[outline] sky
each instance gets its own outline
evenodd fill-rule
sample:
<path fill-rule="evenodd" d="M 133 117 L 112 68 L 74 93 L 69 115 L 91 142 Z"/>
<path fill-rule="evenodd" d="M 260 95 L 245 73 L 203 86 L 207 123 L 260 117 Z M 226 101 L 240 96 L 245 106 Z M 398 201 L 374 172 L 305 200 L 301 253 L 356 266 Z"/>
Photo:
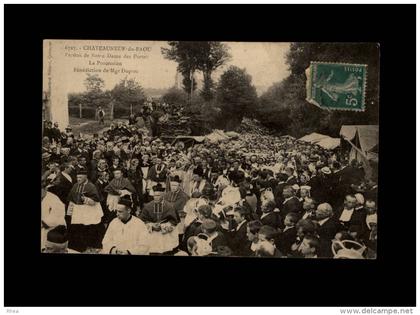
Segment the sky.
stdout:
<path fill-rule="evenodd" d="M 167 43 L 160 41 L 69 41 L 52 41 L 52 66 L 58 75 L 53 76 L 53 80 L 59 81 L 60 88 L 68 92 L 81 92 L 85 90 L 83 83 L 87 73 L 82 70 L 88 68 L 127 69 L 138 73 L 98 73 L 105 81 L 105 89 L 110 89 L 124 77 L 136 79 L 144 88 L 171 88 L 175 82 L 177 63 L 164 58 L 161 52 L 161 47 L 167 47 Z M 289 43 L 232 42 L 226 42 L 232 57 L 227 64 L 217 70 L 212 76 L 216 82 L 221 75 L 231 64 L 245 69 L 252 77 L 252 82 L 259 92 L 264 91 L 274 83 L 280 81 L 289 75 L 288 67 L 285 63 L 285 56 L 289 48 Z M 109 58 L 106 53 L 122 56 L 123 52 L 119 51 L 101 51 L 95 48 L 99 46 L 126 46 L 126 53 L 132 57 L 127 59 L 121 58 Z M 127 52 L 127 47 L 138 48 L 140 52 Z M 103 65 L 107 62 L 120 62 L 120 65 Z M 45 58 L 49 51 L 45 48 Z M 195 76 L 202 78 L 201 73 Z M 44 59 L 45 63 L 49 59 Z"/>

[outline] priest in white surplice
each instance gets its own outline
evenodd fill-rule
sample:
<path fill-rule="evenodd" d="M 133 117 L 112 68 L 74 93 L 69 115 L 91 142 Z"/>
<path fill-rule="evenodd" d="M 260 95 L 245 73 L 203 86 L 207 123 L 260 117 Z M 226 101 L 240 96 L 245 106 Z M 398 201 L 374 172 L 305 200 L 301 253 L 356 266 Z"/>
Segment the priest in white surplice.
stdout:
<path fill-rule="evenodd" d="M 42 184 L 41 193 L 41 250 L 45 248 L 47 233 L 54 228 L 61 225 L 65 227 L 66 226 L 65 217 L 65 206 L 58 197 L 54 194 L 46 190 L 46 181 L 44 180 Z"/>
<path fill-rule="evenodd" d="M 105 254 L 130 255 L 149 255 L 149 233 L 145 224 L 139 219 L 131 214 L 131 208 L 132 202 L 129 195 L 121 197 L 121 198 L 117 206 L 116 213 L 117 211 L 117 218 L 114 218 L 109 225 L 104 237 L 102 244 L 103 246 L 102 252 Z"/>

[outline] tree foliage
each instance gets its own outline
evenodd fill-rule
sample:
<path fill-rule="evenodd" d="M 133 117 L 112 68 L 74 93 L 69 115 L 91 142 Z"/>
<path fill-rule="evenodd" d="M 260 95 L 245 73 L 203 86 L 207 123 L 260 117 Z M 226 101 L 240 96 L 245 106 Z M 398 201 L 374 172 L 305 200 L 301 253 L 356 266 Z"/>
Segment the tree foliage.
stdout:
<path fill-rule="evenodd" d="M 217 89 L 217 101 L 220 106 L 221 114 L 225 121 L 225 129 L 229 130 L 233 130 L 241 123 L 242 119 L 245 115 L 251 115 L 255 110 L 258 100 L 256 89 L 252 84 L 252 77 L 247 73 L 245 69 L 241 69 L 235 66 L 232 66 L 222 74 L 219 81 Z"/>
<path fill-rule="evenodd" d="M 131 105 L 135 106 L 139 106 L 143 104 L 146 98 L 142 88 L 138 82 L 133 79 L 123 79 L 112 89 L 110 93 L 113 100 L 115 100 L 117 106 L 126 108 L 130 108 Z"/>
<path fill-rule="evenodd" d="M 170 48 L 162 48 L 162 53 L 166 59 L 174 61 L 178 63 L 178 70 L 183 76 L 183 81 L 184 89 L 189 95 L 191 92 L 191 87 L 194 91 L 196 88 L 196 82 L 192 82 L 191 78 L 197 70 L 203 72 L 203 81 L 204 85 L 201 94 L 206 101 L 213 99 L 213 92 L 214 84 L 211 75 L 215 70 L 226 63 L 230 59 L 230 55 L 228 52 L 228 48 L 224 43 L 213 41 L 168 41 Z"/>
<path fill-rule="evenodd" d="M 105 83 L 103 79 L 98 76 L 100 75 L 96 74 L 92 74 L 94 75 L 88 73 L 86 79 L 84 80 L 84 84 L 87 92 L 91 92 L 100 93 L 103 89 L 105 85 Z"/>
<path fill-rule="evenodd" d="M 188 97 L 184 90 L 178 89 L 174 87 L 170 89 L 162 96 L 162 101 L 171 105 L 180 106 L 184 106 L 187 102 L 187 97 Z"/>
<path fill-rule="evenodd" d="M 129 115 L 130 111 L 130 107 L 132 104 L 134 108 L 143 104 L 146 98 L 142 88 L 138 82 L 133 79 L 124 79 L 117 83 L 112 90 L 103 90 L 105 84 L 104 80 L 97 75 L 92 75 L 88 74 L 84 82 L 85 83 L 86 91 L 81 93 L 70 93 L 68 96 L 68 102 L 71 114 L 78 113 L 79 106 L 81 105 L 82 109 L 83 117 L 88 118 L 94 118 L 91 113 L 95 113 L 97 108 L 100 106 L 106 110 L 109 114 L 113 109 L 117 117 Z"/>

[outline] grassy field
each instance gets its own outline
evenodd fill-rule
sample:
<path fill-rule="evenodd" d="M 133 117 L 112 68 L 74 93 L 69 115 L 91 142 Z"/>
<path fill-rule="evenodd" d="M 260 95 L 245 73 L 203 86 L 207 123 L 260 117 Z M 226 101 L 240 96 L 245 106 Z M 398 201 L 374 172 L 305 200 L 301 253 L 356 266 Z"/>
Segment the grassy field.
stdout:
<path fill-rule="evenodd" d="M 109 128 L 111 122 L 110 120 L 106 120 L 104 125 L 98 123 L 100 122 L 90 119 L 82 119 L 74 117 L 69 117 L 69 121 L 70 125 L 72 128 L 73 134 L 77 136 L 81 133 L 85 135 L 92 135 L 95 133 L 99 133 L 103 131 L 105 129 Z M 128 120 L 122 119 L 114 119 L 113 123 L 116 123 L 120 121 L 126 122 Z"/>

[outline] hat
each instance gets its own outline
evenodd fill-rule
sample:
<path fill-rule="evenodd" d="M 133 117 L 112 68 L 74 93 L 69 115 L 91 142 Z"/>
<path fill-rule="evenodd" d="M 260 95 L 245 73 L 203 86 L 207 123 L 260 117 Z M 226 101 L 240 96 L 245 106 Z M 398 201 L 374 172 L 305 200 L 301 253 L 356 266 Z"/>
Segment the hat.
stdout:
<path fill-rule="evenodd" d="M 46 152 L 42 154 L 42 158 L 45 159 L 47 159 L 51 157 L 51 154 L 47 152 Z"/>
<path fill-rule="evenodd" d="M 121 197 L 118 203 L 119 204 L 124 205 L 131 208 L 132 204 L 132 201 L 130 195 L 125 195 Z"/>
<path fill-rule="evenodd" d="M 70 125 L 69 125 L 64 129 L 68 130 L 72 130 L 72 129 Z"/>
<path fill-rule="evenodd" d="M 64 225 L 60 225 L 50 230 L 47 234 L 47 238 L 45 244 L 46 247 L 52 247 L 60 249 L 60 248 L 63 249 L 67 248 L 68 241 L 67 234 L 67 230 L 65 226 Z"/>
<path fill-rule="evenodd" d="M 291 187 L 295 190 L 299 190 L 300 189 L 299 185 L 295 184 Z"/>
<path fill-rule="evenodd" d="M 215 221 L 211 219 L 205 219 L 202 224 L 202 228 L 206 230 L 212 230 L 216 228 L 216 226 L 217 226 Z"/>
<path fill-rule="evenodd" d="M 201 167 L 197 167 L 193 170 L 193 174 L 200 175 L 198 176 L 203 176 L 203 171 Z"/>
<path fill-rule="evenodd" d="M 311 190 L 311 186 L 305 185 L 301 186 L 300 185 L 300 190 L 305 190 L 310 191 Z"/>
<path fill-rule="evenodd" d="M 79 168 L 77 172 L 77 175 L 87 175 L 87 171 L 86 168 L 82 167 L 84 168 Z"/>
<path fill-rule="evenodd" d="M 170 182 L 174 182 L 181 183 L 181 180 L 179 176 L 178 175 L 174 175 L 176 176 L 170 177 Z"/>
<path fill-rule="evenodd" d="M 198 212 L 202 214 L 203 216 L 207 218 L 211 216 L 212 212 L 212 209 L 210 205 L 206 204 L 203 204 L 198 207 Z"/>
<path fill-rule="evenodd" d="M 322 169 L 321 167 L 321 172 L 327 175 L 331 174 L 331 171 L 329 167 L 323 167 Z"/>
<path fill-rule="evenodd" d="M 164 192 L 165 190 L 165 189 L 159 182 L 157 185 L 153 186 L 153 191 L 156 192 Z"/>

